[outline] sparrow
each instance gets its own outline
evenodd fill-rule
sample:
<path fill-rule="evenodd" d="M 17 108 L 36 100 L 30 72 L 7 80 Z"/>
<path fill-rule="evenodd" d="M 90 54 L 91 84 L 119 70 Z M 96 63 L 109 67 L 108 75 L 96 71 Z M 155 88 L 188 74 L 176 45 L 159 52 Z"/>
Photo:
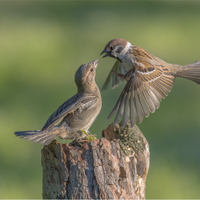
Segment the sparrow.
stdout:
<path fill-rule="evenodd" d="M 200 61 L 191 64 L 185 65 L 170 64 L 151 54 L 146 51 L 140 47 L 133 45 L 128 41 L 124 39 L 118 38 L 119 39 L 114 39 L 109 42 L 101 53 L 100 55 L 104 54 L 103 58 L 107 57 L 111 57 L 117 59 L 108 76 L 102 89 L 106 89 L 108 86 L 110 81 L 112 80 L 112 89 L 119 85 L 122 81 L 126 80 L 127 82 L 116 104 L 107 119 L 110 119 L 117 112 L 114 122 L 115 125 L 123 116 L 122 123 L 123 128 L 129 119 L 132 127 L 136 124 L 136 120 L 140 123 L 142 122 L 144 117 L 148 117 L 150 113 L 154 113 L 156 109 L 158 109 L 160 105 L 161 100 L 165 98 L 171 90 L 174 82 L 175 77 L 180 77 L 188 79 L 200 84 Z"/>
<path fill-rule="evenodd" d="M 63 139 L 75 139 L 75 141 L 79 141 L 88 134 L 86 133 L 89 129 L 98 115 L 101 109 L 102 103 L 101 95 L 98 87 L 95 81 L 96 70 L 98 63 L 98 59 L 88 63 L 84 64 L 80 66 L 76 72 L 75 77 L 75 81 L 77 88 L 77 93 L 62 104 L 49 118 L 44 126 L 41 130 L 29 131 L 25 131 L 15 132 L 15 135 L 30 141 L 38 143 L 42 143 L 46 145 L 50 144 L 53 140 L 59 137 Z"/>

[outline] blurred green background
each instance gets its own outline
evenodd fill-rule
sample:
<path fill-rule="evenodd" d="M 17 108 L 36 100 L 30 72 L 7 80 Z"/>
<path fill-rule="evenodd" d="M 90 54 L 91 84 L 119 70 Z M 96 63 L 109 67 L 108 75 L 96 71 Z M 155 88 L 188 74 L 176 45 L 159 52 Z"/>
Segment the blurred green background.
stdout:
<path fill-rule="evenodd" d="M 28 2 L 24 1 L 18 2 L 0 2 L 0 121 L 1 125 L 0 144 L 0 198 L 42 198 L 42 173 L 40 152 L 43 146 L 14 137 L 14 131 L 41 129 L 49 116 L 66 100 L 76 92 L 74 77 L 75 72 L 81 64 L 100 58 L 96 80 L 100 88 L 115 61 L 111 58 L 101 59 L 99 55 L 108 41 L 115 38 L 124 38 L 166 61 L 181 64 L 188 64 L 200 59 L 200 2 L 185 1 L 170 2 L 128 1 L 98 1 L 94 2 L 68 1 L 50 2 L 46 1 Z M 146 198 L 200 198 L 200 86 L 192 82 L 181 79 L 176 79 L 173 89 L 167 98 L 162 101 L 160 109 L 146 119 L 139 126 L 149 143 L 151 156 L 149 173 L 147 179 Z M 101 132 L 114 119 L 107 121 L 105 120 L 115 103 L 124 85 L 123 83 L 118 89 L 102 91 L 103 104 L 102 111 L 90 130 L 100 138 Z"/>

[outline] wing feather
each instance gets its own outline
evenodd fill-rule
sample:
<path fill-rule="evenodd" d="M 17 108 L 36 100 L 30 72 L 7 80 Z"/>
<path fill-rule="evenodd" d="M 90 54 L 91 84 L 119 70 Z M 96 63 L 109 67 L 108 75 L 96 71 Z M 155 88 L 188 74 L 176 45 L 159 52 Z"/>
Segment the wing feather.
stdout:
<path fill-rule="evenodd" d="M 134 91 L 132 86 L 131 88 L 131 92 L 129 101 L 130 107 L 130 117 L 131 121 L 130 119 L 131 127 L 133 127 L 136 123 L 137 116 L 134 100 Z"/>
<path fill-rule="evenodd" d="M 103 90 L 107 89 L 111 81 L 112 89 L 113 89 L 119 85 L 122 80 L 123 79 L 116 74 L 120 74 L 125 75 L 128 70 L 125 67 L 119 60 L 117 60 L 111 70 L 102 88 L 102 90 Z"/>
<path fill-rule="evenodd" d="M 42 129 L 42 131 L 46 130 L 57 124 L 66 116 L 70 113 L 72 113 L 77 109 L 79 108 L 81 104 L 83 104 L 87 105 L 88 102 L 88 105 L 93 103 L 96 99 L 96 96 L 89 96 L 83 95 L 81 96 L 76 94 L 65 102 L 51 115 Z"/>
<path fill-rule="evenodd" d="M 148 103 L 150 110 L 151 114 L 152 113 L 156 111 L 154 110 L 158 108 L 160 104 L 159 102 L 162 100 L 162 99 L 159 95 L 159 97 L 158 96 L 157 92 L 154 88 L 153 90 L 152 88 L 147 86 L 145 82 L 143 85 L 144 89 L 144 94 L 145 98 Z M 160 101 L 159 100 L 158 98 L 159 98 L 160 97 Z"/>
<path fill-rule="evenodd" d="M 153 102 L 155 102 L 151 99 L 155 99 L 154 100 L 156 99 L 154 98 L 152 93 L 149 92 L 151 92 L 148 88 L 147 89 L 145 84 L 144 84 L 142 84 L 141 86 L 142 92 L 142 94 L 144 98 L 148 108 L 147 110 L 148 116 L 149 114 L 149 110 L 152 114 L 155 110 L 155 106 Z M 157 104 L 157 99 L 156 102 Z"/>
<path fill-rule="evenodd" d="M 114 124 L 118 122 L 123 114 L 124 110 L 124 109 L 125 100 L 127 95 L 126 91 L 124 95 L 123 95 L 121 100 L 120 103 L 117 114 L 115 119 Z"/>
<path fill-rule="evenodd" d="M 142 89 L 142 85 L 140 88 L 137 88 L 137 93 L 139 98 L 140 104 L 142 108 L 143 112 L 143 115 L 146 117 L 148 117 L 149 113 L 149 108 L 146 101 L 145 100 Z"/>
<path fill-rule="evenodd" d="M 171 90 L 173 86 L 174 81 L 174 77 L 167 68 L 159 64 L 159 62 L 156 66 L 154 61 L 154 65 L 149 61 L 137 61 L 133 71 L 128 71 L 124 76 L 129 78 L 129 79 L 118 100 L 115 106 L 111 112 L 108 118 L 110 118 L 117 112 L 114 122 L 114 124 L 118 122 L 121 118 L 123 114 L 122 126 L 125 126 L 130 117 L 131 126 L 134 126 L 136 122 L 136 117 L 139 123 L 141 123 L 144 117 L 148 117 L 150 113 L 156 112 L 154 111 L 159 108 L 161 100 L 165 98 Z M 123 70 L 123 68 L 120 69 Z"/>
<path fill-rule="evenodd" d="M 118 99 L 118 100 L 113 109 L 107 118 L 108 121 L 115 113 L 119 108 L 120 104 L 125 92 L 125 90 L 123 90 L 119 98 Z"/>
<path fill-rule="evenodd" d="M 122 126 L 123 127 L 126 125 L 129 119 L 130 113 L 129 101 L 130 97 L 130 92 L 126 92 L 126 96 L 124 109 L 124 113 L 123 117 Z"/>
<path fill-rule="evenodd" d="M 141 123 L 143 119 L 143 113 L 142 109 L 138 96 L 137 92 L 135 92 L 135 94 L 134 98 L 135 96 L 134 100 L 136 109 L 138 122 Z"/>

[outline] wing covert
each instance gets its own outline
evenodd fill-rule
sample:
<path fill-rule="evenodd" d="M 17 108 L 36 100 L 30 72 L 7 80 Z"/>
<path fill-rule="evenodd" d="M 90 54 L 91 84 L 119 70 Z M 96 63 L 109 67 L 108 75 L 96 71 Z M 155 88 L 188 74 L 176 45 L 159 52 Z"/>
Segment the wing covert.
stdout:
<path fill-rule="evenodd" d="M 65 102 L 51 115 L 42 129 L 42 131 L 46 130 L 57 124 L 66 116 L 70 113 L 74 112 L 74 111 L 80 107 L 80 105 L 90 106 L 90 102 L 93 103 L 95 99 L 96 101 L 96 96 L 81 96 L 75 95 L 69 99 Z"/>

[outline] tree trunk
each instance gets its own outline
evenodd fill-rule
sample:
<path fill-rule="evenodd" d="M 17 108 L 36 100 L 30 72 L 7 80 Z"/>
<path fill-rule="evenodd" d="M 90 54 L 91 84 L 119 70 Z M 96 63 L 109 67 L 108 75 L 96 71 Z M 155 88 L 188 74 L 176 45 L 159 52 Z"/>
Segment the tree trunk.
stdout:
<path fill-rule="evenodd" d="M 82 145 L 68 144 L 61 144 L 55 141 L 42 149 L 43 184 L 43 199 L 145 199 L 145 184 L 149 166 L 149 146 L 147 141 L 137 126 L 131 128 L 129 124 L 123 128 L 119 125 L 110 124 L 102 133 L 102 138 L 98 140 L 95 140 L 90 143 L 83 143 Z"/>

